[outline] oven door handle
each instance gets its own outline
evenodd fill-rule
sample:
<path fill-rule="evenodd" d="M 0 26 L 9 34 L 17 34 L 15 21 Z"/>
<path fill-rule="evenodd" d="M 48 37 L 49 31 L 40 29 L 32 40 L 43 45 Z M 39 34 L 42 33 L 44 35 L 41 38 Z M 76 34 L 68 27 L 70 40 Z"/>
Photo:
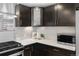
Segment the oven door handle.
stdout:
<path fill-rule="evenodd" d="M 20 51 L 16 53 L 9 55 L 10 56 L 17 56 L 22 55 L 23 57 L 24 53 L 23 55 L 24 50 L 23 50 L 21 51 Z"/>

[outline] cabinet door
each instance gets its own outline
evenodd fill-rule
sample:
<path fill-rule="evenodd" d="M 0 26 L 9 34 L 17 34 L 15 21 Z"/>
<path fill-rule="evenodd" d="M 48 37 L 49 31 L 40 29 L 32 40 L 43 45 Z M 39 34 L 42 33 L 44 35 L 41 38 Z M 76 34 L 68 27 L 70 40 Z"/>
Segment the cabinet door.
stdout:
<path fill-rule="evenodd" d="M 37 43 L 36 43 L 34 44 L 33 45 L 33 52 L 32 56 L 39 56 L 39 48 L 37 47 L 39 47 Z"/>
<path fill-rule="evenodd" d="M 48 49 L 45 47 L 48 47 L 44 45 L 39 43 L 35 43 L 33 46 L 33 56 L 47 56 L 48 54 L 46 50 L 44 49 Z"/>
<path fill-rule="evenodd" d="M 56 24 L 55 17 L 55 13 L 54 4 L 53 6 L 47 7 L 46 6 L 43 10 L 43 23 L 42 21 L 43 26 L 55 26 Z"/>
<path fill-rule="evenodd" d="M 57 20 L 56 18 L 57 22 L 56 21 L 57 25 L 58 26 L 75 26 L 75 7 L 73 6 L 76 6 L 72 3 L 65 3 L 63 4 L 58 4 L 59 7 L 61 7 L 57 9 L 58 15 Z"/>
<path fill-rule="evenodd" d="M 32 49 L 33 49 L 31 45 L 24 48 L 24 56 L 31 56 L 32 54 Z"/>
<path fill-rule="evenodd" d="M 24 27 L 27 26 L 31 26 L 31 8 L 29 7 L 27 7 L 23 5 L 20 4 L 16 6 L 16 14 L 18 17 L 16 19 L 16 26 L 20 26 Z"/>

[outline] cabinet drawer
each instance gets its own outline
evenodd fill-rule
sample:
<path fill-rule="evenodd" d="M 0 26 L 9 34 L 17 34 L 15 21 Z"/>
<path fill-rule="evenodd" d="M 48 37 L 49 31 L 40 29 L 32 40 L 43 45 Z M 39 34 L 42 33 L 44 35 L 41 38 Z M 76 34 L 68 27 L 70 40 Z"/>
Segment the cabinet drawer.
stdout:
<path fill-rule="evenodd" d="M 48 47 L 48 52 L 52 54 L 53 53 L 59 55 L 61 55 L 64 56 L 62 55 L 67 56 L 75 56 L 75 51 L 72 51 L 60 48 L 54 47 L 50 47 L 49 49 Z"/>

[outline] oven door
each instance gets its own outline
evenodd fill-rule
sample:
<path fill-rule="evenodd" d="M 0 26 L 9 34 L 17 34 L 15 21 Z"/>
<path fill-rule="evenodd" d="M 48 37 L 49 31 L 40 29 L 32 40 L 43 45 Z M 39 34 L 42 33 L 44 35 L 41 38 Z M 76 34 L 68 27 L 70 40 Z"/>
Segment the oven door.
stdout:
<path fill-rule="evenodd" d="M 24 47 L 17 47 L 19 48 L 9 49 L 11 50 L 2 51 L 2 54 L 0 51 L 0 56 L 20 56 L 18 55 L 23 56 L 24 49 L 22 48 Z"/>
<path fill-rule="evenodd" d="M 19 52 L 9 55 L 10 56 L 23 56 L 23 52 L 25 51 L 19 51 Z"/>

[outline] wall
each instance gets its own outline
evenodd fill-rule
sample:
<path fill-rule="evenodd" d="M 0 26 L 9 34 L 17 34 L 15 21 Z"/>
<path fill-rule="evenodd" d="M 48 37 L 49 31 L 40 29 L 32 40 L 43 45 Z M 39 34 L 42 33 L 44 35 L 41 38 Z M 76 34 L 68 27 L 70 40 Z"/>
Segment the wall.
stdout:
<path fill-rule="evenodd" d="M 12 28 L 12 26 L 9 25 L 9 27 L 7 27 L 8 28 L 8 31 L 7 30 L 4 30 L 2 29 L 2 30 L 0 30 L 0 42 L 6 42 L 6 41 L 15 41 L 15 31 L 14 31 L 14 28 Z M 3 5 L 3 3 L 0 3 L 0 6 L 3 12 L 6 12 L 11 14 L 15 14 L 15 5 L 16 5 L 16 3 L 11 3 L 10 4 L 9 3 L 8 4 L 7 3 L 6 4 L 4 3 L 4 5 Z M 8 24 L 12 24 L 13 23 L 13 25 L 15 25 L 15 22 L 14 21 L 15 21 L 14 17 L 12 17 L 11 15 L 9 15 L 5 17 L 6 23 L 8 23 L 7 26 Z M 0 29 L 1 29 L 1 25 L 3 25 L 3 24 L 0 24 Z M 8 19 L 8 17 L 13 19 Z M 1 22 L 1 18 L 0 18 L 0 22 Z M 4 7 L 1 7 L 4 6 Z M 2 19 L 3 20 L 3 18 Z M 1 15 L 0 15 L 1 16 Z M 9 16 L 10 16 L 10 17 Z M 6 18 L 7 18 L 7 19 Z M 7 19 L 8 19 L 8 20 Z M 9 21 L 10 20 L 10 21 Z M 12 20 L 12 21 L 11 20 Z M 10 29 L 10 30 L 9 30 Z"/>
<path fill-rule="evenodd" d="M 75 35 L 75 27 L 38 27 L 37 30 L 38 33 L 41 33 L 45 35 L 45 38 L 50 40 L 51 39 L 57 42 L 57 35 L 60 34 L 73 35 Z"/>
<path fill-rule="evenodd" d="M 5 32 L 0 32 L 0 42 L 13 41 L 15 41 L 15 32 L 13 31 L 3 31 Z"/>
<path fill-rule="evenodd" d="M 78 55 L 79 57 L 79 11 L 76 11 L 76 55 Z"/>
<path fill-rule="evenodd" d="M 46 39 L 51 39 L 55 41 L 57 41 L 57 35 L 60 34 L 74 35 L 76 34 L 75 31 L 75 27 L 16 27 L 16 32 L 15 30 L 16 38 L 17 39 L 22 39 L 20 40 L 27 39 L 32 39 L 32 33 L 34 32 L 43 33 L 45 35 Z"/>
<path fill-rule="evenodd" d="M 41 33 L 44 34 L 46 39 L 50 40 L 51 39 L 57 42 L 57 35 L 60 34 L 74 35 L 75 35 L 75 27 L 17 27 L 16 30 L 15 35 L 16 33 L 16 37 L 17 41 L 19 39 L 23 40 L 26 39 L 32 39 L 32 33 L 35 32 Z"/>
<path fill-rule="evenodd" d="M 31 27 L 16 27 L 15 35 L 17 40 L 30 39 L 32 39 L 32 32 L 33 28 Z"/>

